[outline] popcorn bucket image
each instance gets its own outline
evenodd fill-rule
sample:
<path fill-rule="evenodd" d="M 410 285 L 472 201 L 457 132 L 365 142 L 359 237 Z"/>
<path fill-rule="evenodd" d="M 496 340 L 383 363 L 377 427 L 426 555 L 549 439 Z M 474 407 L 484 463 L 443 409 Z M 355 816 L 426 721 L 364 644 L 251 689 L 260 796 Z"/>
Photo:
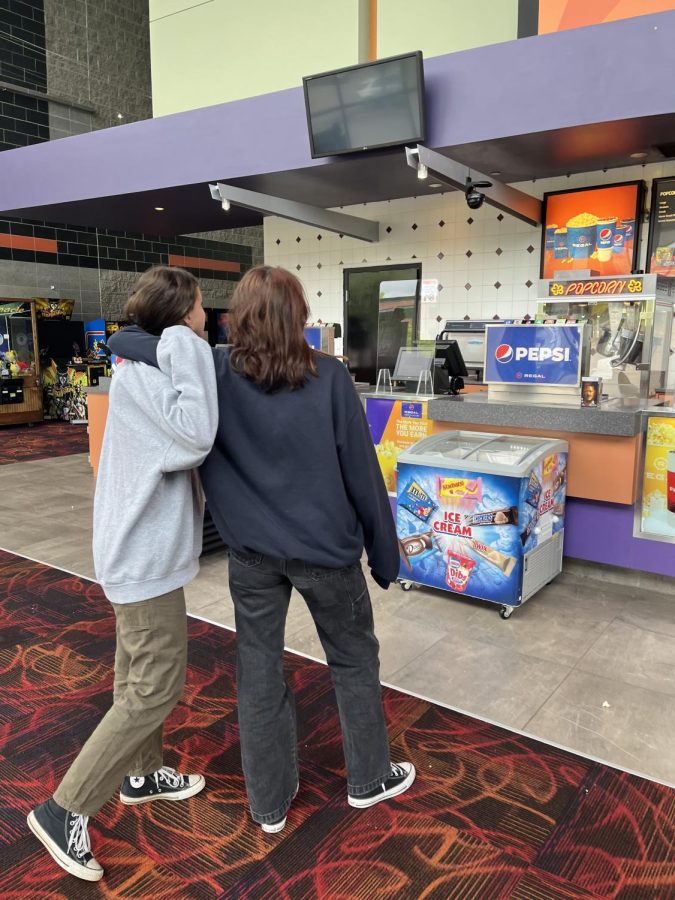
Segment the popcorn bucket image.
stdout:
<path fill-rule="evenodd" d="M 567 228 L 556 228 L 554 235 L 554 259 L 566 259 L 568 256 L 568 233 Z"/>
<path fill-rule="evenodd" d="M 596 242 L 597 217 L 589 213 L 583 213 L 574 217 L 567 222 L 569 256 L 573 259 L 588 259 L 595 250 Z"/>
<path fill-rule="evenodd" d="M 617 222 L 617 218 L 609 218 L 599 220 L 596 226 L 596 235 L 597 257 L 599 261 L 608 262 L 611 258 L 613 253 L 614 237 L 616 232 Z"/>

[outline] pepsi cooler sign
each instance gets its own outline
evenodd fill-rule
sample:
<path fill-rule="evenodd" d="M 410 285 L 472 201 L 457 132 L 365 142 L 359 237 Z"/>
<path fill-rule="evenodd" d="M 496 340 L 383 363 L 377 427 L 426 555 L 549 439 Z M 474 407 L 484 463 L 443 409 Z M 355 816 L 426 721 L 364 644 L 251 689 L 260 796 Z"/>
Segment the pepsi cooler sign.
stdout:
<path fill-rule="evenodd" d="M 582 343 L 582 325 L 486 325 L 484 382 L 491 384 L 578 386 L 580 382 Z"/>

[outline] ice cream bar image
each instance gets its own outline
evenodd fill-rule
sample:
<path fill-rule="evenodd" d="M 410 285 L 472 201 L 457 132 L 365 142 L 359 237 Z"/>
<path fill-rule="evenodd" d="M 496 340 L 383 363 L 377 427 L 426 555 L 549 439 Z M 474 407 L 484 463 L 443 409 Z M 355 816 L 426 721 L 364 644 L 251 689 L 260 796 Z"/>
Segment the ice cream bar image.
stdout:
<path fill-rule="evenodd" d="M 566 468 L 562 468 L 557 474 L 554 480 L 553 485 L 553 492 L 555 493 L 565 484 L 566 478 Z"/>
<path fill-rule="evenodd" d="M 434 535 L 432 531 L 421 533 L 413 534 L 399 540 L 400 553 L 409 572 L 412 568 L 410 558 L 416 558 L 431 552 L 437 549 L 434 540 Z"/>
<path fill-rule="evenodd" d="M 530 474 L 525 495 L 525 501 L 534 508 L 538 508 L 542 487 L 541 483 L 536 473 L 533 470 Z"/>
<path fill-rule="evenodd" d="M 500 551 L 474 539 L 468 539 L 469 544 L 476 553 L 499 569 L 508 578 L 511 574 L 516 564 L 516 558 L 503 553 Z"/>
<path fill-rule="evenodd" d="M 511 507 L 471 514 L 464 516 L 464 524 L 474 527 L 478 526 L 503 525 L 518 525 L 518 507 Z"/>

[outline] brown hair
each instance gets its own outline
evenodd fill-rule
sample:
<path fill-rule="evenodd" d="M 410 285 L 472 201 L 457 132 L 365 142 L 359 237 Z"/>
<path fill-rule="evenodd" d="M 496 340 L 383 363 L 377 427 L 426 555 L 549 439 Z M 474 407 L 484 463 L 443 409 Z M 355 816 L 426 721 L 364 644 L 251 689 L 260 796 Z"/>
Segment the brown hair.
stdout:
<path fill-rule="evenodd" d="M 194 305 L 199 285 L 195 276 L 183 269 L 169 266 L 154 266 L 143 273 L 135 283 L 133 293 L 125 305 L 123 316 L 151 334 L 160 335 L 165 328 L 182 323 Z"/>
<path fill-rule="evenodd" d="M 309 374 L 316 375 L 316 363 L 314 353 L 305 340 L 304 331 L 310 312 L 301 282 L 291 273 L 283 268 L 262 265 L 250 269 L 237 285 L 232 298 L 229 317 L 230 339 L 234 346 L 230 356 L 232 368 L 269 392 L 286 388 L 293 390 L 303 387 Z"/>

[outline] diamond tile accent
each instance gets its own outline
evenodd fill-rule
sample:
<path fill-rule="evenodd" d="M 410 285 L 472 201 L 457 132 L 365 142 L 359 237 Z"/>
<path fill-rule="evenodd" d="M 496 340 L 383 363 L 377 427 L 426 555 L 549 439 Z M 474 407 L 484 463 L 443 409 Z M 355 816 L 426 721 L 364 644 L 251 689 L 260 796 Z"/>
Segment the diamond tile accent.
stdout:
<path fill-rule="evenodd" d="M 387 226 L 386 231 L 387 233 L 391 233 L 392 232 L 392 228 L 391 226 Z"/>
<path fill-rule="evenodd" d="M 501 283 L 498 281 L 497 280 L 494 284 L 494 286 L 497 290 L 501 287 Z"/>
<path fill-rule="evenodd" d="M 528 289 L 532 286 L 533 282 L 532 281 L 528 279 L 525 283 L 525 284 Z"/>
<path fill-rule="evenodd" d="M 438 292 L 440 293 L 443 289 L 443 285 L 439 283 L 438 288 Z"/>
<path fill-rule="evenodd" d="M 446 224 L 444 220 L 441 219 L 438 223 L 438 226 L 442 228 Z"/>
<path fill-rule="evenodd" d="M 467 250 L 465 255 L 469 258 L 473 255 L 472 251 L 471 250 Z"/>
<path fill-rule="evenodd" d="M 500 213 L 497 217 L 497 220 L 501 222 L 504 218 L 504 215 Z"/>
<path fill-rule="evenodd" d="M 531 254 L 535 250 L 534 246 L 530 245 L 526 248 L 527 250 L 527 252 Z"/>
<path fill-rule="evenodd" d="M 441 260 L 443 259 L 445 255 L 442 251 L 437 254 L 437 257 L 440 261 Z"/>
<path fill-rule="evenodd" d="M 531 316 L 528 314 L 524 317 L 523 322 L 527 323 L 527 322 L 531 321 Z"/>
<path fill-rule="evenodd" d="M 474 220 L 472 217 L 470 217 L 467 219 L 467 223 L 470 225 L 473 224 Z"/>
<path fill-rule="evenodd" d="M 298 271 L 302 268 L 300 264 L 297 264 L 296 266 L 296 270 L 298 270 Z"/>
<path fill-rule="evenodd" d="M 417 230 L 418 227 L 416 223 L 413 223 L 413 225 L 411 227 L 413 231 Z"/>
<path fill-rule="evenodd" d="M 320 269 L 322 268 L 322 263 L 320 262 L 317 263 L 317 268 Z"/>
<path fill-rule="evenodd" d="M 361 262 L 363 263 L 367 263 L 368 262 L 366 258 L 363 258 Z"/>
<path fill-rule="evenodd" d="M 391 261 L 391 257 L 388 256 L 385 261 Z"/>
<path fill-rule="evenodd" d="M 320 234 L 317 235 L 317 240 L 320 241 L 322 240 L 322 235 Z"/>
<path fill-rule="evenodd" d="M 468 291 L 470 290 L 472 286 L 471 284 L 467 282 L 464 286 L 466 288 L 464 289 Z"/>
<path fill-rule="evenodd" d="M 278 237 L 276 240 L 276 244 L 279 245 L 281 244 L 281 241 Z"/>
<path fill-rule="evenodd" d="M 320 297 L 322 296 L 322 292 L 319 290 L 317 293 L 317 297 L 321 298 Z"/>
<path fill-rule="evenodd" d="M 301 242 L 301 237 L 299 236 L 296 237 L 296 242 L 299 243 Z"/>
<path fill-rule="evenodd" d="M 500 320 L 500 316 L 497 314 L 495 314 L 492 318 L 497 321 Z"/>
<path fill-rule="evenodd" d="M 495 251 L 498 256 L 500 256 L 503 252 L 503 251 L 499 246 Z"/>
<path fill-rule="evenodd" d="M 338 236 L 341 240 L 344 236 L 344 234 L 343 233 L 339 233 Z"/>
<path fill-rule="evenodd" d="M 341 266 L 344 265 L 344 264 L 342 260 L 340 260 L 338 264 L 339 265 Z"/>
<path fill-rule="evenodd" d="M 464 321 L 470 321 L 470 317 L 468 314 L 464 316 Z"/>
<path fill-rule="evenodd" d="M 411 259 L 417 259 L 417 257 L 414 253 L 411 257 Z"/>
<path fill-rule="evenodd" d="M 443 316 L 442 318 L 439 314 L 436 318 L 436 321 L 439 323 L 443 321 Z"/>

